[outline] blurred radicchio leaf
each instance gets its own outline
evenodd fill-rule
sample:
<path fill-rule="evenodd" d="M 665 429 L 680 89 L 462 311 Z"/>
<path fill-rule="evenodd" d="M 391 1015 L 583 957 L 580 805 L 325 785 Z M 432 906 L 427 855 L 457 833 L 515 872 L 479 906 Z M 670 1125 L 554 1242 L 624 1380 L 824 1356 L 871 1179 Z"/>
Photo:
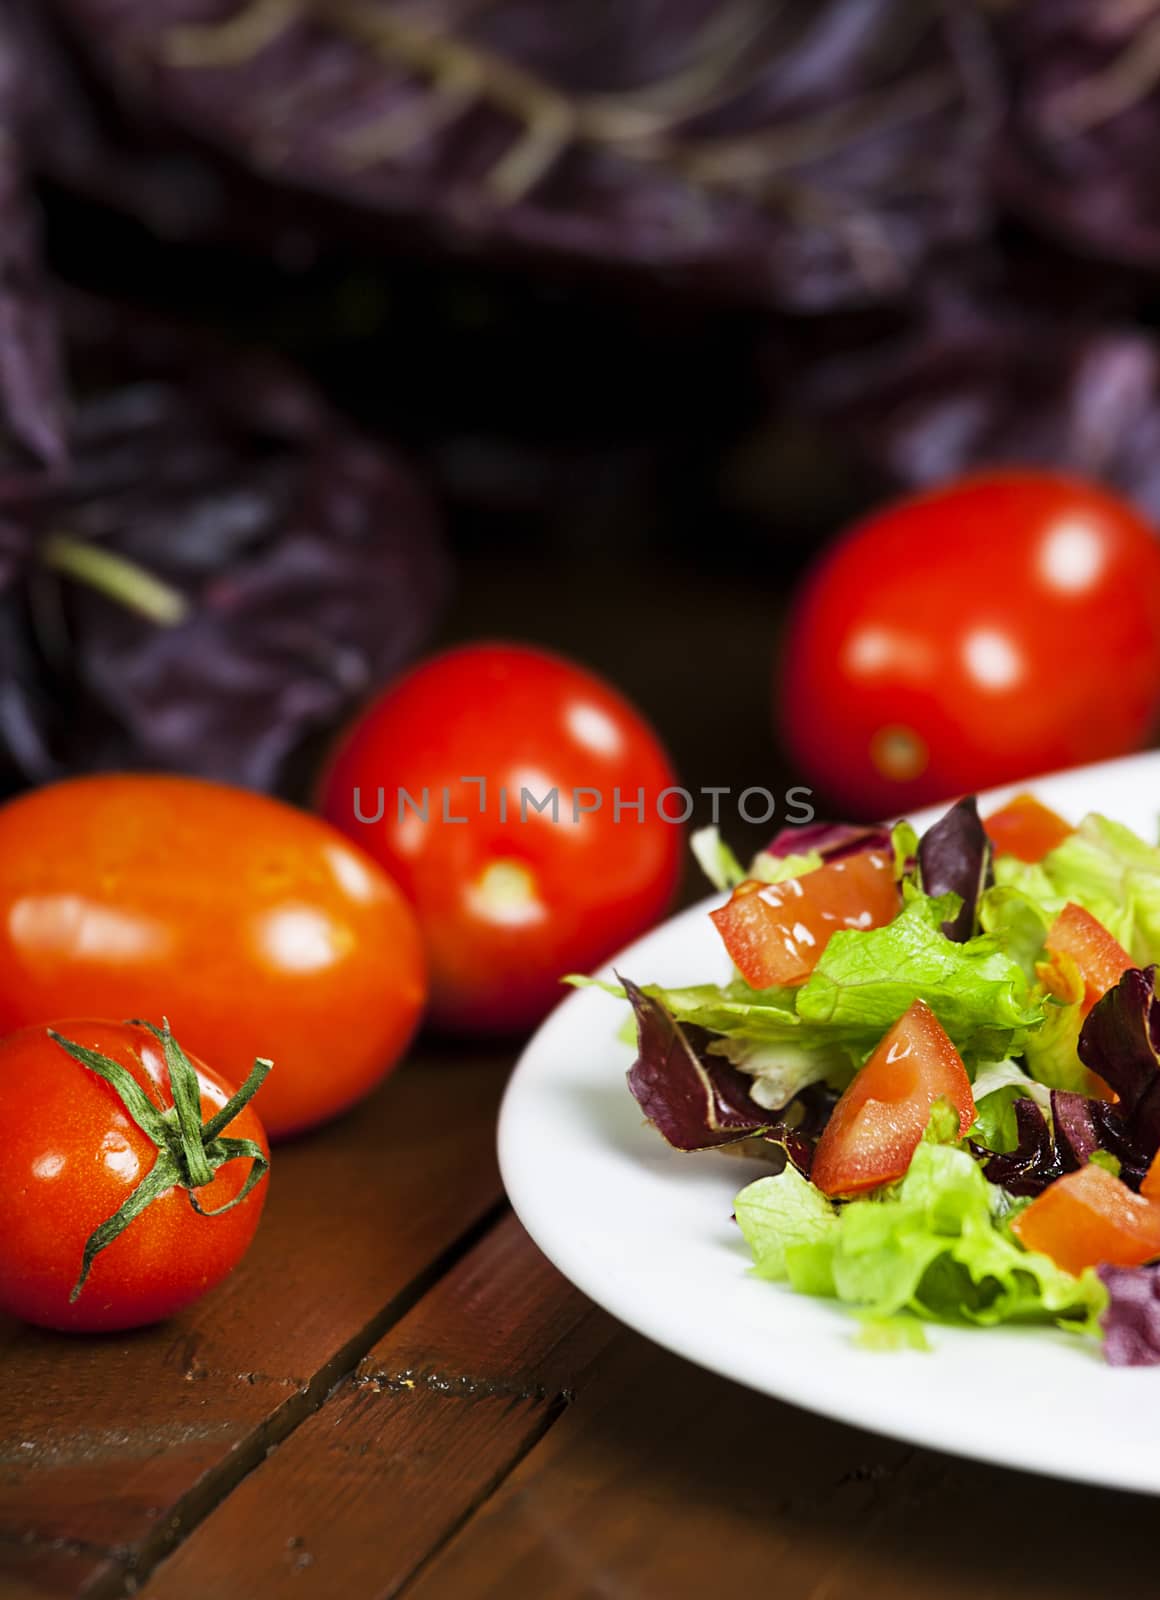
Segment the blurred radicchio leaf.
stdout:
<path fill-rule="evenodd" d="M 1098 1268 L 1100 1278 L 1108 1291 L 1108 1305 L 1101 1318 L 1105 1358 L 1112 1366 L 1145 1366 L 1160 1365 L 1160 1265 L 1132 1268 L 1105 1266 Z"/>
<path fill-rule="evenodd" d="M 448 570 L 426 498 L 392 453 L 340 425 L 315 393 L 282 367 L 213 348 L 211 342 L 93 302 L 70 302 L 66 325 L 78 386 L 69 465 L 46 470 L 0 459 L 0 776 L 9 788 L 78 771 L 127 766 L 180 770 L 263 789 L 294 790 L 307 741 L 332 727 L 425 642 L 443 601 Z"/>
<path fill-rule="evenodd" d="M 764 853 L 780 858 L 816 851 L 824 861 L 834 861 L 865 850 L 889 850 L 891 846 L 890 829 L 879 826 L 816 821 L 783 827 L 764 849 Z"/>
<path fill-rule="evenodd" d="M 19 28 L 20 15 L 0 10 L 0 432 L 45 463 L 59 463 L 65 455 L 67 402 L 60 338 L 41 255 L 39 217 L 25 165 L 28 121 L 38 76 L 31 68 L 31 49 Z"/>
<path fill-rule="evenodd" d="M 909 0 L 818 0 L 774 7 L 759 0 L 552 0 L 502 0 L 455 7 L 356 0 L 52 0 L 80 47 L 128 105 L 155 115 L 273 185 L 330 202 L 364 238 L 369 218 L 426 228 L 428 239 L 511 254 L 551 254 L 629 268 L 651 268 L 723 294 L 810 311 L 901 297 L 934 253 L 978 234 L 987 223 L 986 181 L 998 117 L 989 35 L 971 6 L 918 7 Z"/>
<path fill-rule="evenodd" d="M 1003 198 L 1011 209 L 1084 251 L 1112 260 L 1150 268 L 1160 267 L 1160 199 L 1152 164 L 1160 133 L 1160 0 L 1022 0 L 999 10 L 998 34 L 1005 58 L 1011 98 L 1007 131 L 999 147 L 998 180 Z"/>
<path fill-rule="evenodd" d="M 862 469 L 869 495 L 927 486 L 975 468 L 1013 463 L 1068 469 L 1102 480 L 1160 520 L 1160 341 L 1127 320 L 1116 288 L 1093 281 L 1090 273 L 1057 267 L 1055 293 L 1044 285 L 1037 293 L 1022 279 L 994 284 L 934 279 L 911 314 L 879 319 L 870 327 L 837 327 L 809 341 L 795 329 L 783 327 L 767 353 L 774 412 L 737 454 L 734 493 L 759 511 L 776 493 L 761 462 L 775 459 L 781 419 L 791 416 L 820 449 Z"/>

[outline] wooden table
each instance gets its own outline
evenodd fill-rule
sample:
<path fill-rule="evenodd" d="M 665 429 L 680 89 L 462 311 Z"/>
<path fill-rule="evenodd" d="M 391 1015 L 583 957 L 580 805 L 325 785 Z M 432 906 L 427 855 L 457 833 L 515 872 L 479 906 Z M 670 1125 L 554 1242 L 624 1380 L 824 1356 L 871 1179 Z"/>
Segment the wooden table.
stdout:
<path fill-rule="evenodd" d="M 573 1290 L 539 1255 L 505 1206 L 493 1151 L 495 1113 L 514 1051 L 427 1042 L 355 1115 L 277 1152 L 267 1213 L 252 1251 L 232 1278 L 183 1318 L 130 1336 L 67 1340 L 0 1321 L 0 1598 L 142 1594 L 149 1600 L 380 1600 L 470 1600 L 474 1597 L 688 1597 L 770 1594 L 781 1600 L 1009 1600 L 1155 1592 L 1155 1502 L 957 1462 L 824 1421 L 706 1374 L 622 1329 Z M 720 699 L 707 660 L 756 661 L 768 611 L 745 583 L 669 596 L 655 575 L 614 582 L 624 628 L 618 633 L 603 572 L 602 626 L 584 652 L 617 674 L 672 734 L 707 752 L 680 753 L 705 781 L 772 781 L 757 687 L 735 680 L 736 735 L 711 770 L 709 735 L 720 743 Z M 479 568 L 459 628 L 486 613 L 497 632 L 548 632 L 518 581 Z M 627 624 L 645 602 L 656 611 L 648 639 Z M 578 581 L 569 589 L 579 611 L 598 602 Z M 667 616 L 675 648 L 666 655 L 656 634 Z M 696 622 L 702 653 L 677 649 Z"/>

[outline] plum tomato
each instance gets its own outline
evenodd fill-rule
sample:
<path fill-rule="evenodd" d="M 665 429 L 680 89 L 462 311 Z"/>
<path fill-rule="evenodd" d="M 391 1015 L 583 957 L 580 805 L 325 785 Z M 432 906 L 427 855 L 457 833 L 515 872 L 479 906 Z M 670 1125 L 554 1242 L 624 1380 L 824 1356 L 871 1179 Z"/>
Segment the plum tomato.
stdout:
<path fill-rule="evenodd" d="M 848 815 L 888 817 L 931 802 L 1057 769 L 1129 753 L 1146 745 L 1160 718 L 1160 539 L 1133 507 L 1094 484 L 1041 471 L 1012 470 L 972 476 L 892 505 L 858 525 L 821 557 L 797 599 L 775 688 L 777 711 L 789 753 L 809 780 Z"/>
<path fill-rule="evenodd" d="M 685 806 L 668 758 L 652 729 L 621 695 L 590 671 L 534 647 L 481 642 L 452 650 L 416 667 L 377 698 L 342 739 L 324 776 L 320 798 L 326 817 L 381 861 L 415 906 L 429 956 L 432 1020 L 453 1032 L 503 1033 L 528 1028 L 561 996 L 560 978 L 571 970 L 589 971 L 651 925 L 667 909 L 679 878 Z"/>
<path fill-rule="evenodd" d="M 121 1330 L 164 1319 L 194 1301 L 232 1270 L 251 1242 L 264 1205 L 269 1146 L 250 1099 L 270 1065 L 258 1061 L 239 1093 L 197 1057 L 187 1057 L 167 1028 L 81 1019 L 22 1029 L 0 1040 L 0 1291 L 0 1312 L 66 1332 Z"/>
<path fill-rule="evenodd" d="M 0 807 L 0 1032 L 63 1015 L 168 1017 L 182 1044 L 236 1083 L 256 1057 L 271 1057 L 278 1065 L 263 1093 L 263 1121 L 271 1137 L 283 1137 L 325 1121 L 364 1096 L 400 1057 L 418 1021 L 426 994 L 421 939 L 409 904 L 379 866 L 321 820 L 264 796 L 192 778 L 151 775 L 106 775 L 67 780 L 24 795 Z"/>

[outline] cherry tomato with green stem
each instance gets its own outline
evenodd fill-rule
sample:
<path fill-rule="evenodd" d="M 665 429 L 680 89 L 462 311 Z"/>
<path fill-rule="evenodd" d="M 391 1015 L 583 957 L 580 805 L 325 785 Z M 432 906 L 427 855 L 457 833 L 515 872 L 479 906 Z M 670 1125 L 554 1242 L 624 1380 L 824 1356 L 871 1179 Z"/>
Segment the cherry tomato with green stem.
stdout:
<path fill-rule="evenodd" d="M 230 1272 L 250 1246 L 265 1200 L 269 1145 L 251 1100 L 271 1065 L 258 1061 L 238 1091 L 204 1063 L 186 1055 L 166 1026 L 80 1019 L 26 1028 L 0 1041 L 0 1312 L 65 1332 L 122 1330 L 168 1318 L 200 1297 Z"/>

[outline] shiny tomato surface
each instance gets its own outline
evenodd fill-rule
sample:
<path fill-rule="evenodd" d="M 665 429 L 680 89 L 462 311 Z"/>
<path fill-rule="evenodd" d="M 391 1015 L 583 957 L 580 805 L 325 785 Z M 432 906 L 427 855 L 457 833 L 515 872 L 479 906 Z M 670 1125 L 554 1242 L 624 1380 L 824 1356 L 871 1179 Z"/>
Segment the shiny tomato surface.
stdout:
<path fill-rule="evenodd" d="M 268 1186 L 264 1178 L 237 1206 L 215 1217 L 197 1215 L 182 1187 L 166 1190 L 97 1256 L 79 1297 L 69 1304 L 89 1235 L 119 1209 L 152 1167 L 158 1150 L 129 1114 L 113 1088 L 68 1055 L 42 1025 L 17 1031 L 0 1042 L 0 1311 L 43 1326 L 80 1332 L 124 1329 L 164 1319 L 191 1303 L 224 1277 L 245 1254 L 257 1226 Z M 120 1062 L 161 1110 L 173 1104 L 161 1043 L 145 1028 L 100 1021 L 66 1020 L 52 1023 L 65 1038 Z M 219 1167 L 211 1182 L 195 1191 L 203 1211 L 223 1207 L 240 1192 L 252 1165 L 244 1157 Z M 202 1121 L 214 1115 L 232 1095 L 232 1085 L 192 1056 L 198 1080 Z M 247 1104 L 223 1132 L 268 1148 L 260 1120 L 253 1106 Z"/>
<path fill-rule="evenodd" d="M 1152 529 L 1128 504 L 1093 484 L 1042 472 L 1010 471 L 967 478 L 891 506 L 859 525 L 820 558 L 796 603 L 774 697 L 788 749 L 806 777 L 846 814 L 889 817 L 932 801 L 1063 767 L 1124 754 L 1144 746 L 1160 721 L 1160 545 Z"/>
<path fill-rule="evenodd" d="M 818 1143 L 810 1175 L 817 1188 L 831 1197 L 851 1196 L 903 1178 L 928 1123 L 934 1102 L 943 1097 L 959 1111 L 959 1137 L 964 1137 L 976 1117 L 971 1087 L 962 1059 L 930 1008 L 918 999 L 884 1037 L 841 1097 Z"/>
<path fill-rule="evenodd" d="M 1140 1266 L 1160 1256 L 1160 1203 L 1134 1193 L 1111 1172 L 1091 1163 L 1054 1181 L 1014 1219 L 1011 1227 L 1025 1248 L 1045 1254 L 1064 1270 L 1078 1274 L 1088 1267 L 1101 1265 Z"/>
<path fill-rule="evenodd" d="M 659 801 L 675 819 L 686 809 L 678 792 L 661 799 L 677 780 L 656 734 L 628 702 L 599 676 L 537 648 L 505 644 L 475 644 L 454 650 L 420 665 L 375 700 L 340 743 L 323 781 L 321 802 L 327 817 L 384 865 L 418 911 L 430 963 L 433 1019 L 449 1030 L 501 1033 L 531 1027 L 563 994 L 559 979 L 570 971 L 589 971 L 657 920 L 671 901 L 678 878 L 685 830 L 657 814 Z"/>
<path fill-rule="evenodd" d="M 426 991 L 421 941 L 410 907 L 380 868 L 322 821 L 263 796 L 187 777 L 95 776 L 53 784 L 0 806 L 0 1032 L 65 1014 L 169 1020 L 184 1047 L 239 1084 L 257 1055 L 274 1059 L 274 1069 L 262 1092 L 263 1121 L 273 1138 L 293 1133 L 331 1117 L 363 1096 L 397 1060 L 417 1024 Z"/>
<path fill-rule="evenodd" d="M 896 916 L 902 905 L 891 853 L 868 850 L 829 862 L 802 876 L 771 885 L 750 879 L 739 885 L 725 906 L 709 913 L 733 961 L 747 982 L 755 988 L 800 985 L 810 976 L 833 934 L 843 929 L 866 929 L 883 926 Z"/>

